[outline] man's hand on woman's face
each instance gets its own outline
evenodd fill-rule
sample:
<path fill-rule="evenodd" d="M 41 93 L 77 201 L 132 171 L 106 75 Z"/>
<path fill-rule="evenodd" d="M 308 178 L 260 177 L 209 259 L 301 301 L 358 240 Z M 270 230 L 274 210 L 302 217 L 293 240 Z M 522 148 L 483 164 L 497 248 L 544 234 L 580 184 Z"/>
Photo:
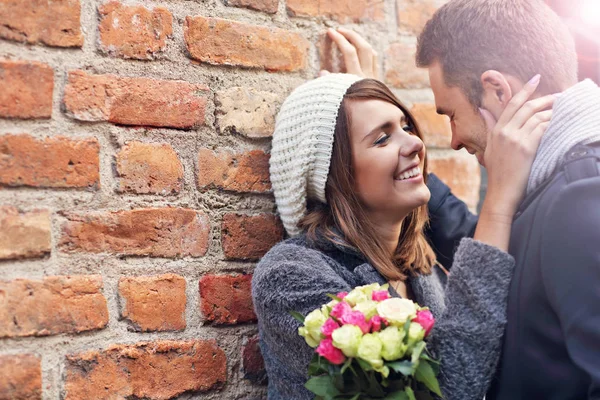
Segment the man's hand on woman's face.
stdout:
<path fill-rule="evenodd" d="M 338 28 L 337 30 L 330 28 L 327 32 L 328 36 L 336 45 L 340 51 L 344 60 L 346 67 L 346 72 L 352 74 L 367 78 L 379 79 L 378 56 L 369 43 L 359 34 L 351 30 L 344 28 Z M 322 70 L 319 75 L 321 76 L 330 72 Z"/>

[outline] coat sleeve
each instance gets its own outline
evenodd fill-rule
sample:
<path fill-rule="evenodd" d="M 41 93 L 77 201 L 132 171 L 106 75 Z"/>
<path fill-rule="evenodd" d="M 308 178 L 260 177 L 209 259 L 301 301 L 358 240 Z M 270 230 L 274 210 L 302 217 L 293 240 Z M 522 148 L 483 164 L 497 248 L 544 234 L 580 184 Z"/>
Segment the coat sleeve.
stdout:
<path fill-rule="evenodd" d="M 310 348 L 302 337 L 298 333 L 299 323 L 290 315 L 289 311 L 296 311 L 305 315 L 332 300 L 327 295 L 351 290 L 350 286 L 321 258 L 313 252 L 298 246 L 284 245 L 277 250 L 278 254 L 271 253 L 261 261 L 254 274 L 252 282 L 252 296 L 259 324 L 260 344 L 267 368 L 269 383 L 269 400 L 298 399 L 311 399 L 315 396 L 303 387 L 308 379 L 308 365 L 314 354 L 314 349 Z M 293 253 L 293 257 L 288 257 L 285 253 Z"/>
<path fill-rule="evenodd" d="M 542 239 L 541 257 L 542 279 L 549 300 L 559 320 L 569 356 L 576 365 L 591 378 L 587 399 L 597 399 L 600 392 L 600 178 L 591 178 L 572 183 L 562 190 L 551 206 L 546 216 Z"/>
<path fill-rule="evenodd" d="M 482 400 L 488 390 L 500 359 L 503 335 L 506 324 L 507 300 L 510 283 L 515 264 L 513 257 L 498 248 L 467 238 L 462 240 L 454 258 L 454 265 L 449 276 L 445 296 L 445 310 L 437 320 L 431 335 L 429 347 L 441 362 L 439 380 L 445 400 Z"/>
<path fill-rule="evenodd" d="M 431 198 L 428 204 L 430 222 L 425 233 L 436 255 L 438 260 L 445 268 L 449 270 L 453 263 L 454 254 L 462 238 L 467 237 L 473 237 L 478 219 L 477 216 L 470 212 L 466 204 L 452 194 L 449 187 L 445 184 L 434 174 L 429 174 L 427 185 L 431 193 Z"/>

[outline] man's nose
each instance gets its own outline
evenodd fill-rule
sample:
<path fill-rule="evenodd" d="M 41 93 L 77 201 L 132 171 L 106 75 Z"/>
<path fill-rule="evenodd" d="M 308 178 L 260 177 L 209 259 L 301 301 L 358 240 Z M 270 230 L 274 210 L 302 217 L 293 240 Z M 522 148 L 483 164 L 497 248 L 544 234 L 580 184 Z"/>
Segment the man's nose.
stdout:
<path fill-rule="evenodd" d="M 455 150 L 459 150 L 463 148 L 464 147 L 462 143 L 457 139 L 456 135 L 453 134 L 452 137 L 451 144 L 451 148 Z"/>

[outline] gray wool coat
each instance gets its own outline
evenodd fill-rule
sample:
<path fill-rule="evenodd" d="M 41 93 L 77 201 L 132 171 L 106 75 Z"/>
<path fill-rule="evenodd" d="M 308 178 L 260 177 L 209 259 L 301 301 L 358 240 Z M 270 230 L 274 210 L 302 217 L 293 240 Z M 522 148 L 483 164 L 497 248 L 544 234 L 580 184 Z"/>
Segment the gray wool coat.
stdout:
<path fill-rule="evenodd" d="M 422 306 L 429 306 L 436 319 L 436 324 L 429 338 L 428 347 L 441 361 L 440 383 L 445 400 L 481 400 L 488 389 L 500 358 L 501 342 L 506 322 L 507 293 L 514 266 L 514 260 L 509 254 L 477 241 L 466 238 L 460 242 L 445 288 L 440 272 L 409 278 L 409 283 L 417 302 Z M 312 399 L 312 395 L 303 385 L 308 380 L 307 369 L 314 352 L 297 333 L 299 323 L 288 313 L 291 309 L 305 315 L 330 300 L 325 294 L 350 290 L 354 287 L 375 282 L 386 284 L 385 279 L 355 250 L 325 242 L 313 243 L 302 235 L 277 244 L 265 255 L 257 266 L 252 280 L 252 294 L 257 315 L 261 350 L 263 354 L 268 376 L 268 399 L 273 400 Z"/>

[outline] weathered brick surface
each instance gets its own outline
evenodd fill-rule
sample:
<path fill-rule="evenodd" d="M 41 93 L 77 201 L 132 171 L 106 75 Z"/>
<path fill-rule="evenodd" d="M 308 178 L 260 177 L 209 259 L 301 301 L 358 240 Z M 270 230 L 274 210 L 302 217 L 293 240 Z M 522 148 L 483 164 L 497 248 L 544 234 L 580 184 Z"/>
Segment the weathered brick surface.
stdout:
<path fill-rule="evenodd" d="M 65 213 L 67 221 L 62 227 L 62 237 L 59 246 L 65 251 L 73 251 L 97 253 L 105 252 L 136 256 L 175 257 L 189 256 L 196 257 L 202 256 L 207 252 L 210 227 L 208 218 L 203 212 L 189 209 L 175 208 L 156 208 L 152 209 L 139 209 L 128 211 L 77 213 Z"/>
<path fill-rule="evenodd" d="M 258 384 L 266 384 L 267 380 L 267 376 L 264 363 L 264 360 L 260 351 L 258 334 L 246 340 L 242 352 L 242 369 L 244 373 L 244 378 Z"/>
<path fill-rule="evenodd" d="M 221 230 L 223 251 L 227 259 L 252 260 L 258 260 L 274 245 L 283 239 L 283 227 L 277 216 L 270 214 L 263 214 L 254 216 L 250 216 L 234 214 L 226 214 L 223 218 Z"/>
<path fill-rule="evenodd" d="M 421 32 L 426 23 L 433 15 L 437 7 L 435 5 L 433 0 L 397 0 L 398 24 L 400 30 L 406 32 L 417 35 Z"/>
<path fill-rule="evenodd" d="M 243 23 L 224 19 L 187 16 L 185 22 L 184 31 L 187 48 L 192 58 L 206 63 L 259 68 L 263 68 L 269 71 L 294 71 L 306 68 L 309 43 L 299 34 L 277 28 L 271 28 Z"/>
<path fill-rule="evenodd" d="M 121 316 L 131 323 L 131 329 L 135 331 L 164 331 L 183 330 L 186 326 L 185 314 L 186 300 L 185 290 L 186 286 L 185 279 L 179 275 L 168 274 L 159 276 L 124 277 L 119 280 L 119 292 L 121 299 Z"/>
<path fill-rule="evenodd" d="M 99 184 L 99 144 L 95 138 L 73 140 L 65 137 L 51 137 L 43 139 L 37 139 L 25 134 L 19 135 L 0 135 L 0 186 L 10 186 L 14 187 L 23 186 L 58 188 L 97 188 Z"/>
<path fill-rule="evenodd" d="M 18 279 L 11 281 L 0 281 L 0 313 L 0 337 L 44 336 L 65 333 L 75 333 L 104 328 L 108 322 L 108 312 L 106 300 L 101 291 L 103 279 L 99 276 L 55 276 L 45 278 L 41 281 Z"/>
<path fill-rule="evenodd" d="M 433 147 L 444 148 L 450 148 L 452 135 L 449 117 L 441 115 L 436 112 L 436 108 L 434 104 L 422 103 L 418 103 L 413 105 L 411 112 L 420 127 L 424 137 L 424 142 L 429 148 Z"/>
<path fill-rule="evenodd" d="M 80 27 L 80 0 L 63 0 L 59 1 L 45 0 L 26 1 L 18 0 L 1 0 L 0 5 L 0 38 L 33 44 L 42 43 L 50 46 L 63 47 L 82 47 L 84 40 Z"/>
<path fill-rule="evenodd" d="M 237 276 L 225 275 L 207 275 L 200 278 L 199 287 L 202 313 L 207 320 L 217 324 L 232 324 L 256 321 L 256 316 L 254 312 L 251 293 L 251 275 L 241 275 Z"/>
<path fill-rule="evenodd" d="M 429 81 L 428 74 L 426 69 L 420 69 L 415 66 L 416 45 L 403 43 L 394 43 L 386 50 L 385 59 L 385 81 L 392 87 L 408 89 L 424 88 L 429 87 Z"/>
<path fill-rule="evenodd" d="M 0 400 L 42 400 L 42 379 L 41 362 L 40 358 L 32 354 L 15 354 L 13 355 L 0 355 Z"/>
<path fill-rule="evenodd" d="M 116 165 L 118 177 L 118 190 L 124 192 L 131 192 L 141 194 L 159 194 L 163 195 L 179 193 L 183 186 L 183 167 L 174 149 L 169 144 L 150 144 L 138 142 L 130 142 L 121 149 L 116 157 Z"/>
<path fill-rule="evenodd" d="M 255 150 L 239 154 L 235 154 L 224 151 L 218 153 L 208 149 L 200 149 L 198 157 L 198 173 L 197 175 L 199 188 L 215 187 L 226 190 L 237 192 L 246 192 L 263 193 L 269 191 L 271 188 L 269 177 L 269 155 L 260 150 Z"/>
<path fill-rule="evenodd" d="M 47 210 L 35 210 L 21 213 L 17 208 L 9 206 L 0 207 L 0 260 L 26 258 L 34 258 L 41 257 L 51 252 L 51 236 L 50 215 Z"/>
<path fill-rule="evenodd" d="M 52 99 L 54 84 L 54 77 L 52 68 L 46 64 L 30 61 L 14 61 L 0 60 L 0 105 L 0 118 L 34 119 L 43 118 L 50 118 L 52 114 Z M 0 21 L 0 30 L 3 25 Z"/>
<path fill-rule="evenodd" d="M 284 98 L 279 94 L 267 91 L 260 91 L 250 88 L 238 87 L 234 87 L 217 93 L 216 102 L 218 112 L 217 117 L 218 124 L 221 132 L 238 133 L 244 136 L 252 138 L 260 138 L 271 137 L 275 127 L 275 117 Z"/>
<path fill-rule="evenodd" d="M 157 54 L 164 50 L 167 37 L 172 36 L 172 15 L 165 7 L 158 7 L 152 10 L 139 6 L 125 6 L 115 0 L 99 6 L 100 23 L 98 28 L 100 35 L 100 49 L 108 54 L 127 58 L 146 60 L 155 58 Z"/>
<path fill-rule="evenodd" d="M 254 10 L 261 11 L 272 14 L 276 13 L 278 8 L 279 0 L 225 0 L 226 4 L 230 6 L 240 7 L 247 8 Z"/>
<path fill-rule="evenodd" d="M 91 351 L 75 355 L 67 356 L 65 391 L 65 400 L 80 400 L 140 398 L 158 400 L 173 398 L 184 393 L 200 392 L 222 387 L 226 380 L 226 357 L 224 351 L 212 340 L 196 340 L 192 341 L 167 341 L 145 342 L 132 345 L 114 345 L 102 351 Z"/>
<path fill-rule="evenodd" d="M 114 75 L 91 75 L 83 71 L 73 71 L 68 74 L 68 82 L 65 89 L 64 104 L 68 115 L 73 118 L 84 121 L 105 121 L 125 125 L 138 125 L 190 129 L 205 123 L 205 110 L 207 102 L 208 89 L 205 85 L 192 84 L 184 81 L 164 80 L 136 77 L 122 77 Z"/>
<path fill-rule="evenodd" d="M 287 0 L 286 4 L 288 13 L 292 16 L 305 16 L 309 17 L 316 16 L 321 16 L 334 19 L 344 23 L 348 22 L 371 21 L 380 21 L 385 19 L 384 8 L 384 2 L 380 0 L 355 0 L 351 1 L 343 0 Z"/>
<path fill-rule="evenodd" d="M 479 199 L 479 191 L 481 180 L 481 176 L 480 167 L 475 157 L 467 153 L 463 150 L 460 154 L 456 154 L 452 151 L 440 153 L 434 152 L 429 152 L 428 164 L 430 172 L 434 172 L 438 177 L 450 187 L 455 195 L 466 203 L 472 210 L 476 209 Z"/>

